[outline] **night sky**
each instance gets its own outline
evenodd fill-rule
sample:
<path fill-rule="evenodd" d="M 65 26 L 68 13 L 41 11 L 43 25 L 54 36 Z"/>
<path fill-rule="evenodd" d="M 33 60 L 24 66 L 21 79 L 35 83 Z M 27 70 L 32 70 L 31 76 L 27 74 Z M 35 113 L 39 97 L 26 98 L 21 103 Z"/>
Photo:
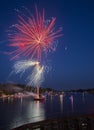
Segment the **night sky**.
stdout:
<path fill-rule="evenodd" d="M 19 75 L 12 74 L 14 75 L 10 76 L 9 76 L 12 70 L 12 67 L 15 61 L 14 60 L 10 61 L 11 57 L 12 56 L 6 55 L 3 52 L 11 51 L 11 48 L 7 46 L 9 44 L 7 31 L 8 31 L 10 26 L 17 23 L 17 14 L 14 9 L 18 9 L 21 10 L 24 14 L 25 10 L 24 12 L 22 8 L 24 6 L 28 8 L 31 12 L 33 14 L 35 10 L 35 3 L 41 12 L 44 7 L 45 11 L 45 19 L 51 19 L 52 17 L 56 17 L 56 26 L 55 24 L 56 29 L 62 27 L 63 29 L 62 31 L 63 37 L 58 38 L 58 45 L 56 51 L 54 52 L 49 53 L 46 60 L 52 69 L 51 70 L 48 74 L 45 74 L 45 80 L 43 84 L 41 85 L 44 87 L 51 87 L 57 89 L 68 89 L 89 88 L 94 88 L 94 3 L 93 1 L 81 0 L 0 0 L 0 53 L 0 82 L 3 83 L 11 82 L 25 84 L 25 79 L 26 73 L 21 79 Z"/>

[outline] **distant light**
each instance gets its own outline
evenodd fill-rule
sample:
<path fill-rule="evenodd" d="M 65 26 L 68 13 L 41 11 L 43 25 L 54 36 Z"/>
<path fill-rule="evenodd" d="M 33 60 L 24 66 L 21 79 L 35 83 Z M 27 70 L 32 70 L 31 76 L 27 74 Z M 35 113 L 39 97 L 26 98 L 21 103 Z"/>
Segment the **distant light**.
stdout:
<path fill-rule="evenodd" d="M 69 48 L 66 46 L 65 49 L 66 50 Z"/>

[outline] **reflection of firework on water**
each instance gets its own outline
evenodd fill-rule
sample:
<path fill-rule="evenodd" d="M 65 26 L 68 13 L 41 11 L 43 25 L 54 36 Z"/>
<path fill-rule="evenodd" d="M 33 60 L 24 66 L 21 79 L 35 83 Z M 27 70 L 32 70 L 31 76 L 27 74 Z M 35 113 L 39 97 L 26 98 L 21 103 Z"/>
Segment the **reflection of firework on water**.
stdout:
<path fill-rule="evenodd" d="M 61 30 L 62 29 L 57 29 L 59 30 L 55 31 L 54 27 L 56 20 L 56 18 L 51 18 L 53 19 L 48 22 L 46 22 L 44 16 L 44 10 L 41 15 L 36 8 L 36 16 L 28 17 L 18 16 L 19 18 L 19 22 L 13 26 L 14 30 L 12 31 L 15 32 L 11 34 L 10 37 L 9 37 L 12 43 L 9 45 L 16 47 L 16 50 L 10 53 L 11 54 L 15 54 L 15 57 L 14 55 L 13 59 L 17 58 L 22 54 L 24 56 L 29 56 L 31 59 L 35 57 L 36 58 L 39 60 L 41 59 L 41 56 L 44 51 L 45 53 L 50 50 L 54 51 L 55 49 L 54 42 L 58 37 L 63 36 L 60 34 Z"/>
<path fill-rule="evenodd" d="M 40 66 L 38 61 L 24 60 L 20 61 L 18 61 L 14 64 L 13 68 L 13 72 L 17 73 L 16 74 L 20 73 L 21 75 L 28 69 L 34 67 L 34 68 L 30 73 L 30 74 L 27 79 L 28 82 L 27 85 L 32 86 L 30 85 L 38 86 L 43 82 L 44 78 L 43 75 L 44 77 L 44 66 Z"/>
<path fill-rule="evenodd" d="M 72 112 L 74 108 L 74 98 L 72 94 L 69 98 L 70 98 L 72 107 Z"/>
<path fill-rule="evenodd" d="M 31 75 L 28 76 L 27 81 L 28 79 L 28 84 L 26 85 L 32 86 L 30 85 L 36 86 L 40 86 L 41 84 L 44 80 L 44 66 L 36 65 L 36 66 L 33 71 Z"/>

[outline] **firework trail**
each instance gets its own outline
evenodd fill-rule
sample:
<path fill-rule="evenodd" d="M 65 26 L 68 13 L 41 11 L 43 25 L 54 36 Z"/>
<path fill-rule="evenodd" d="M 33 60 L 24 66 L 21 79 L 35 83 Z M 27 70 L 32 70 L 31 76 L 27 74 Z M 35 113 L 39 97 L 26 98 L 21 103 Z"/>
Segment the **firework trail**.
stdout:
<path fill-rule="evenodd" d="M 13 69 L 12 73 L 13 72 L 17 74 L 20 73 L 21 75 L 22 76 L 24 72 L 28 70 L 30 68 L 34 67 L 33 70 L 31 70 L 30 74 L 26 80 L 27 81 L 28 81 L 27 85 L 32 86 L 30 85 L 37 86 L 38 86 L 43 82 L 44 78 L 44 66 L 40 66 L 38 61 L 25 60 L 19 61 L 18 61 L 14 64 Z"/>
<path fill-rule="evenodd" d="M 51 18 L 53 19 L 48 22 L 46 22 L 45 18 L 44 9 L 42 13 L 41 13 L 36 9 L 36 16 L 27 17 L 26 15 L 25 19 L 23 16 L 18 15 L 19 19 L 17 24 L 13 25 L 13 32 L 9 37 L 10 42 L 11 40 L 11 44 L 8 45 L 11 46 L 16 47 L 16 50 L 12 52 L 8 53 L 14 55 L 15 53 L 15 56 L 11 58 L 14 59 L 18 58 L 21 54 L 23 56 L 30 57 L 30 59 L 36 58 L 37 60 L 41 61 L 43 51 L 45 53 L 46 53 L 51 50 L 52 51 L 56 50 L 55 49 L 55 39 L 63 35 L 59 33 L 63 30 L 59 29 L 55 31 L 54 27 L 56 20 L 56 18 Z"/>
<path fill-rule="evenodd" d="M 36 86 L 40 86 L 41 84 L 44 80 L 44 66 L 36 65 L 36 66 L 33 71 L 31 75 L 28 76 L 27 81 L 28 79 L 28 84 L 26 85 L 32 86 L 30 85 Z"/>
<path fill-rule="evenodd" d="M 14 64 L 13 69 L 16 74 L 23 72 L 21 73 L 23 73 L 29 68 L 35 65 L 39 64 L 39 62 L 28 60 L 21 60 L 23 61 L 18 61 Z"/>

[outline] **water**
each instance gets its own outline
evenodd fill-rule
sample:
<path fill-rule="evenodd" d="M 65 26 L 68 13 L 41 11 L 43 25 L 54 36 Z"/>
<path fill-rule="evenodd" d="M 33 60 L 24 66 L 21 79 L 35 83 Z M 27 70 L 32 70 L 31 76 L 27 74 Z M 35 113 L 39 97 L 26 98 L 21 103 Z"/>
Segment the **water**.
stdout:
<path fill-rule="evenodd" d="M 25 98 L 21 98 L 13 100 L 12 99 L 8 99 L 6 100 L 0 99 L 0 130 L 9 130 L 12 128 L 17 127 L 21 125 L 33 122 L 35 122 L 47 119 L 48 118 L 58 117 L 63 116 L 83 115 L 94 115 L 94 96 L 93 94 L 83 93 L 68 93 L 64 95 L 66 96 L 61 95 L 51 96 L 47 96 L 47 97 L 46 101 L 41 102 L 39 101 L 34 101 L 31 97 Z"/>

